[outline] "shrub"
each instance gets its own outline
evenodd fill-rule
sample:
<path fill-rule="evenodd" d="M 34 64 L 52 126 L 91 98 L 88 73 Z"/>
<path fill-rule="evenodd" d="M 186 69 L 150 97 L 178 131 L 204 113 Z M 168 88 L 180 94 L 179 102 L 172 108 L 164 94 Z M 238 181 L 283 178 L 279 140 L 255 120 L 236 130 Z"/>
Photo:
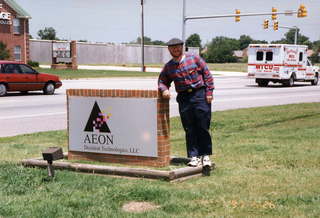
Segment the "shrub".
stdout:
<path fill-rule="evenodd" d="M 39 67 L 39 62 L 33 61 L 29 60 L 31 61 L 28 61 L 28 65 L 29 65 L 33 67 Z"/>
<path fill-rule="evenodd" d="M 0 41 L 0 60 L 5 60 L 10 58 L 10 53 L 8 49 L 7 51 L 6 44 L 4 44 L 4 43 Z"/>

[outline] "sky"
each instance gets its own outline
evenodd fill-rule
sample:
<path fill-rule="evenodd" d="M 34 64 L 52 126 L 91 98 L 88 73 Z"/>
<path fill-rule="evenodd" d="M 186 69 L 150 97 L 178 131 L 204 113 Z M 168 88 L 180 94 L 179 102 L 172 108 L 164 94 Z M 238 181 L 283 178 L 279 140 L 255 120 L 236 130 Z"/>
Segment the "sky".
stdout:
<path fill-rule="evenodd" d="M 87 40 L 91 42 L 101 42 L 122 43 L 136 40 L 141 34 L 141 0 L 22 0 L 14 0 L 31 15 L 30 26 L 30 34 L 36 39 L 38 30 L 48 27 L 52 27 L 56 30 L 58 38 L 70 40 Z M 289 10 L 297 10 L 300 4 L 304 4 L 308 12 L 308 16 L 304 18 L 299 18 L 295 15 L 290 16 L 278 15 L 279 26 L 285 26 L 289 27 L 296 26 L 302 31 L 300 33 L 310 38 L 311 41 L 320 40 L 320 0 L 217 0 L 186 0 L 186 16 L 193 16 L 234 14 L 235 9 L 239 9 L 243 13 L 258 13 L 271 12 L 271 7 L 276 7 L 280 13 Z M 194 20 L 188 20 L 186 26 L 186 37 L 194 33 L 199 34 L 203 44 L 210 42 L 214 37 L 221 36 L 229 37 L 238 39 L 242 35 L 248 35 L 254 39 L 270 41 L 282 39 L 288 30 L 280 28 L 277 32 L 270 28 L 267 30 L 263 29 L 263 22 L 265 18 L 271 20 L 271 16 L 267 16 L 241 17 L 241 22 L 235 22 L 233 18 L 226 18 Z M 160 40 L 166 42 L 172 38 L 177 37 L 181 38 L 182 34 L 182 28 L 183 0 L 145 0 L 144 7 L 144 35 L 154 40 Z"/>

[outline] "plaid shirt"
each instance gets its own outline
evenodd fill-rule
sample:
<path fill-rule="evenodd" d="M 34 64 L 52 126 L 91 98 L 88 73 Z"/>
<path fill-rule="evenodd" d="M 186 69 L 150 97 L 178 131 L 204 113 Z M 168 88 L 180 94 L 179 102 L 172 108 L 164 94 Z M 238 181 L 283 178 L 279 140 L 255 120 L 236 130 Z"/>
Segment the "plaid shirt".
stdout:
<path fill-rule="evenodd" d="M 186 54 L 179 63 L 172 59 L 165 65 L 160 74 L 158 81 L 158 87 L 161 92 L 169 89 L 173 80 L 177 93 L 186 91 L 191 88 L 191 89 L 195 89 L 203 87 L 206 87 L 206 96 L 212 96 L 213 91 L 214 87 L 214 83 L 213 78 L 206 64 L 203 59 L 198 56 Z"/>

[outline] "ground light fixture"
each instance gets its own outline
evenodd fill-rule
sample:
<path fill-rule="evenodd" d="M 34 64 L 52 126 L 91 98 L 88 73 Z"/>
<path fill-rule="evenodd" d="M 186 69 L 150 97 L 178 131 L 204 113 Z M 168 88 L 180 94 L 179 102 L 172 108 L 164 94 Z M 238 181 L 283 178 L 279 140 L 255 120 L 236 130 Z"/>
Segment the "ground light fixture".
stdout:
<path fill-rule="evenodd" d="M 43 159 L 47 161 L 48 163 L 47 170 L 48 168 L 48 174 L 49 178 L 53 178 L 54 176 L 54 169 L 52 163 L 53 165 L 53 161 L 61 159 L 63 159 L 63 152 L 61 147 L 50 147 L 48 148 L 42 152 Z"/>

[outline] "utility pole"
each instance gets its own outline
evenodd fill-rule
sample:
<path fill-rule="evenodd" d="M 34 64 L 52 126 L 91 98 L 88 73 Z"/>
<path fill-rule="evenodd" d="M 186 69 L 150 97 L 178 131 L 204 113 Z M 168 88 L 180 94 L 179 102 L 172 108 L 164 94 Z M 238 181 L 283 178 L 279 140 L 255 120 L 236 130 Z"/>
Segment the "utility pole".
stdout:
<path fill-rule="evenodd" d="M 186 16 L 186 0 L 183 0 L 183 13 L 182 28 L 182 41 L 184 42 L 183 47 L 183 51 L 185 51 L 185 38 L 186 22 L 186 18 L 185 20 Z"/>
<path fill-rule="evenodd" d="M 142 63 L 141 70 L 143 72 L 145 72 L 144 57 L 144 0 L 141 0 L 141 59 L 142 57 L 141 65 Z"/>

